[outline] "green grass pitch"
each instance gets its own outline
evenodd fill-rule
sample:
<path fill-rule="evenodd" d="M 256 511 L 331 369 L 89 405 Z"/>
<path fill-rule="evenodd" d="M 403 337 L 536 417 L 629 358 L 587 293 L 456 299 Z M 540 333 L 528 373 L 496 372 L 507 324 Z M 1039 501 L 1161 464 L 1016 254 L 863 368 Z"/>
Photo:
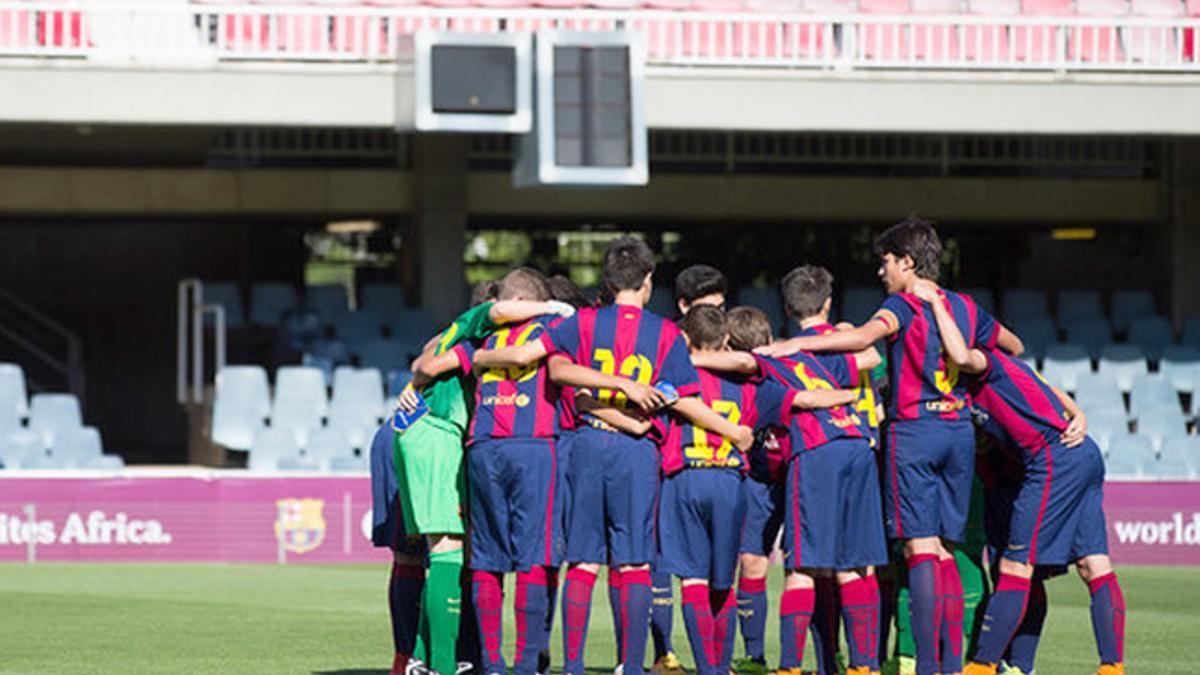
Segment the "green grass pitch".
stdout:
<path fill-rule="evenodd" d="M 382 673 L 390 664 L 391 652 L 385 592 L 388 571 L 384 566 L 148 565 L 37 564 L 0 566 L 0 673 Z M 1126 568 L 1119 571 L 1128 605 L 1127 661 L 1132 673 L 1182 674 L 1200 671 L 1189 649 L 1200 635 L 1200 588 L 1193 568 Z M 1037 668 L 1042 675 L 1071 675 L 1092 673 L 1096 663 L 1085 588 L 1075 577 L 1049 581 L 1050 612 Z M 603 580 L 596 586 L 588 647 L 588 662 L 598 674 L 608 672 L 614 661 L 612 630 Z M 675 648 L 690 669 L 690 652 L 677 611 L 674 635 Z M 506 656 L 511 664 L 513 625 L 510 609 L 506 611 Z M 776 609 L 782 574 L 771 570 L 772 612 Z M 768 621 L 768 645 L 777 650 L 777 620 Z M 556 630 L 553 645 L 556 657 L 562 642 Z"/>

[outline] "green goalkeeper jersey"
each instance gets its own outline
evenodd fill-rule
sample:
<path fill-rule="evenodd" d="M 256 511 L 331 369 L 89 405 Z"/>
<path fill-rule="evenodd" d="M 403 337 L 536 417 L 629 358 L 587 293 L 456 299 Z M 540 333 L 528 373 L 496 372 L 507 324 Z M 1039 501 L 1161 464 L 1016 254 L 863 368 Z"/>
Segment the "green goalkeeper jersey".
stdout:
<path fill-rule="evenodd" d="M 439 378 L 430 384 L 422 393 L 431 414 L 452 423 L 464 433 L 467 429 L 470 417 L 473 394 L 464 384 L 464 376 L 453 376 Z M 490 317 L 491 301 L 470 308 L 460 315 L 440 334 L 434 355 L 444 354 L 460 342 L 481 339 L 491 333 L 497 327 Z"/>

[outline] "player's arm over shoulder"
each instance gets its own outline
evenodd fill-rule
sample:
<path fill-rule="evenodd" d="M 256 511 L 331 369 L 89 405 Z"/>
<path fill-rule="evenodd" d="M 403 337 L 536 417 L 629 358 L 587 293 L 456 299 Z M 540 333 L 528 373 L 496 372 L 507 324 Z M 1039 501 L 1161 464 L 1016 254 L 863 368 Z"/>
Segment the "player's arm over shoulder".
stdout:
<path fill-rule="evenodd" d="M 581 413 L 587 413 L 608 424 L 628 434 L 640 437 L 648 433 L 652 426 L 652 422 L 645 418 L 598 402 L 587 389 L 582 389 L 577 391 L 575 402 L 577 410 Z"/>
<path fill-rule="evenodd" d="M 759 365 L 754 355 L 747 352 L 733 351 L 697 351 L 691 353 L 690 357 L 694 366 L 712 371 L 741 373 L 742 374 L 753 374 L 759 372 Z"/>
<path fill-rule="evenodd" d="M 516 367 L 514 368 L 522 368 L 532 365 L 547 355 L 547 348 L 541 340 L 536 340 L 517 346 L 509 346 L 475 352 L 473 359 L 473 364 L 476 369 Z"/>
<path fill-rule="evenodd" d="M 776 342 L 758 351 L 762 353 L 781 356 L 795 353 L 799 351 L 820 352 L 864 352 L 880 340 L 895 334 L 900 329 L 900 323 L 895 313 L 885 306 L 876 312 L 868 322 L 860 326 L 820 335 L 796 337 Z"/>

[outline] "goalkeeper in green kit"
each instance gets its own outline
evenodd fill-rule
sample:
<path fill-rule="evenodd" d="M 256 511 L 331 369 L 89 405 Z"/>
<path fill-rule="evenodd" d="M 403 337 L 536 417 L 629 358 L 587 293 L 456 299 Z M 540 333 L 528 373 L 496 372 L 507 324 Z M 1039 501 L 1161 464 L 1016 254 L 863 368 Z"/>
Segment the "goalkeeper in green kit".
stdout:
<path fill-rule="evenodd" d="M 446 366 L 447 361 L 455 358 L 452 348 L 460 342 L 485 338 L 501 324 L 518 323 L 546 314 L 571 315 L 575 309 L 566 303 L 511 300 L 492 301 L 500 284 L 479 285 L 473 294 L 473 307 L 462 314 L 428 344 L 413 364 L 414 382 L 400 395 L 399 408 L 411 411 L 417 406 L 419 390 L 429 410 L 395 438 L 395 459 L 400 507 L 406 532 L 426 537 L 429 555 L 428 572 L 422 596 L 416 655 L 424 653 L 426 666 L 442 675 L 453 675 L 458 667 L 456 651 L 461 618 L 464 521 L 466 498 L 463 446 L 463 437 L 470 420 L 470 406 L 474 396 L 474 380 L 469 376 L 455 374 L 464 370 Z"/>

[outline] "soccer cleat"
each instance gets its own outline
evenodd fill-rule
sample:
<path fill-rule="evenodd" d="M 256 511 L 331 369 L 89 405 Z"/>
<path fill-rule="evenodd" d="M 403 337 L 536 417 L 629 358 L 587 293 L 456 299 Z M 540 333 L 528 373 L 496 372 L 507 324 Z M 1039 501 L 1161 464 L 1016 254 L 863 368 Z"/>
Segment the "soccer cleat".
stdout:
<path fill-rule="evenodd" d="M 799 668 L 792 668 L 790 669 L 781 669 L 774 672 L 774 675 L 805 675 L 804 671 Z"/>
<path fill-rule="evenodd" d="M 455 675 L 467 675 L 471 673 L 476 669 L 473 663 L 465 661 L 458 661 Z"/>
<path fill-rule="evenodd" d="M 962 675 L 996 675 L 998 666 L 997 664 L 983 664 L 975 662 L 969 662 L 962 672 Z"/>
<path fill-rule="evenodd" d="M 1002 661 L 998 670 L 998 675 L 1033 675 L 1033 673 L 1026 673 L 1018 667 L 1006 663 Z"/>
<path fill-rule="evenodd" d="M 1123 663 L 1118 663 L 1116 664 L 1102 664 L 1095 675 L 1124 675 L 1125 672 Z"/>
<path fill-rule="evenodd" d="M 861 666 L 853 668 L 849 668 L 844 671 L 845 675 L 880 675 L 879 671 L 871 671 L 868 666 Z"/>
<path fill-rule="evenodd" d="M 423 662 L 419 659 L 409 657 L 404 667 L 403 675 L 425 675 L 430 672 Z"/>
<path fill-rule="evenodd" d="M 620 663 L 615 666 L 613 671 L 613 675 L 623 675 L 623 663 Z"/>
<path fill-rule="evenodd" d="M 734 662 L 733 667 L 734 672 L 744 675 L 767 675 L 767 670 L 765 658 L 746 656 Z"/>
<path fill-rule="evenodd" d="M 674 652 L 669 651 L 655 662 L 649 671 L 661 675 L 686 675 L 678 658 Z"/>
<path fill-rule="evenodd" d="M 916 675 L 916 662 L 915 657 L 900 655 L 896 665 L 896 675 Z"/>

